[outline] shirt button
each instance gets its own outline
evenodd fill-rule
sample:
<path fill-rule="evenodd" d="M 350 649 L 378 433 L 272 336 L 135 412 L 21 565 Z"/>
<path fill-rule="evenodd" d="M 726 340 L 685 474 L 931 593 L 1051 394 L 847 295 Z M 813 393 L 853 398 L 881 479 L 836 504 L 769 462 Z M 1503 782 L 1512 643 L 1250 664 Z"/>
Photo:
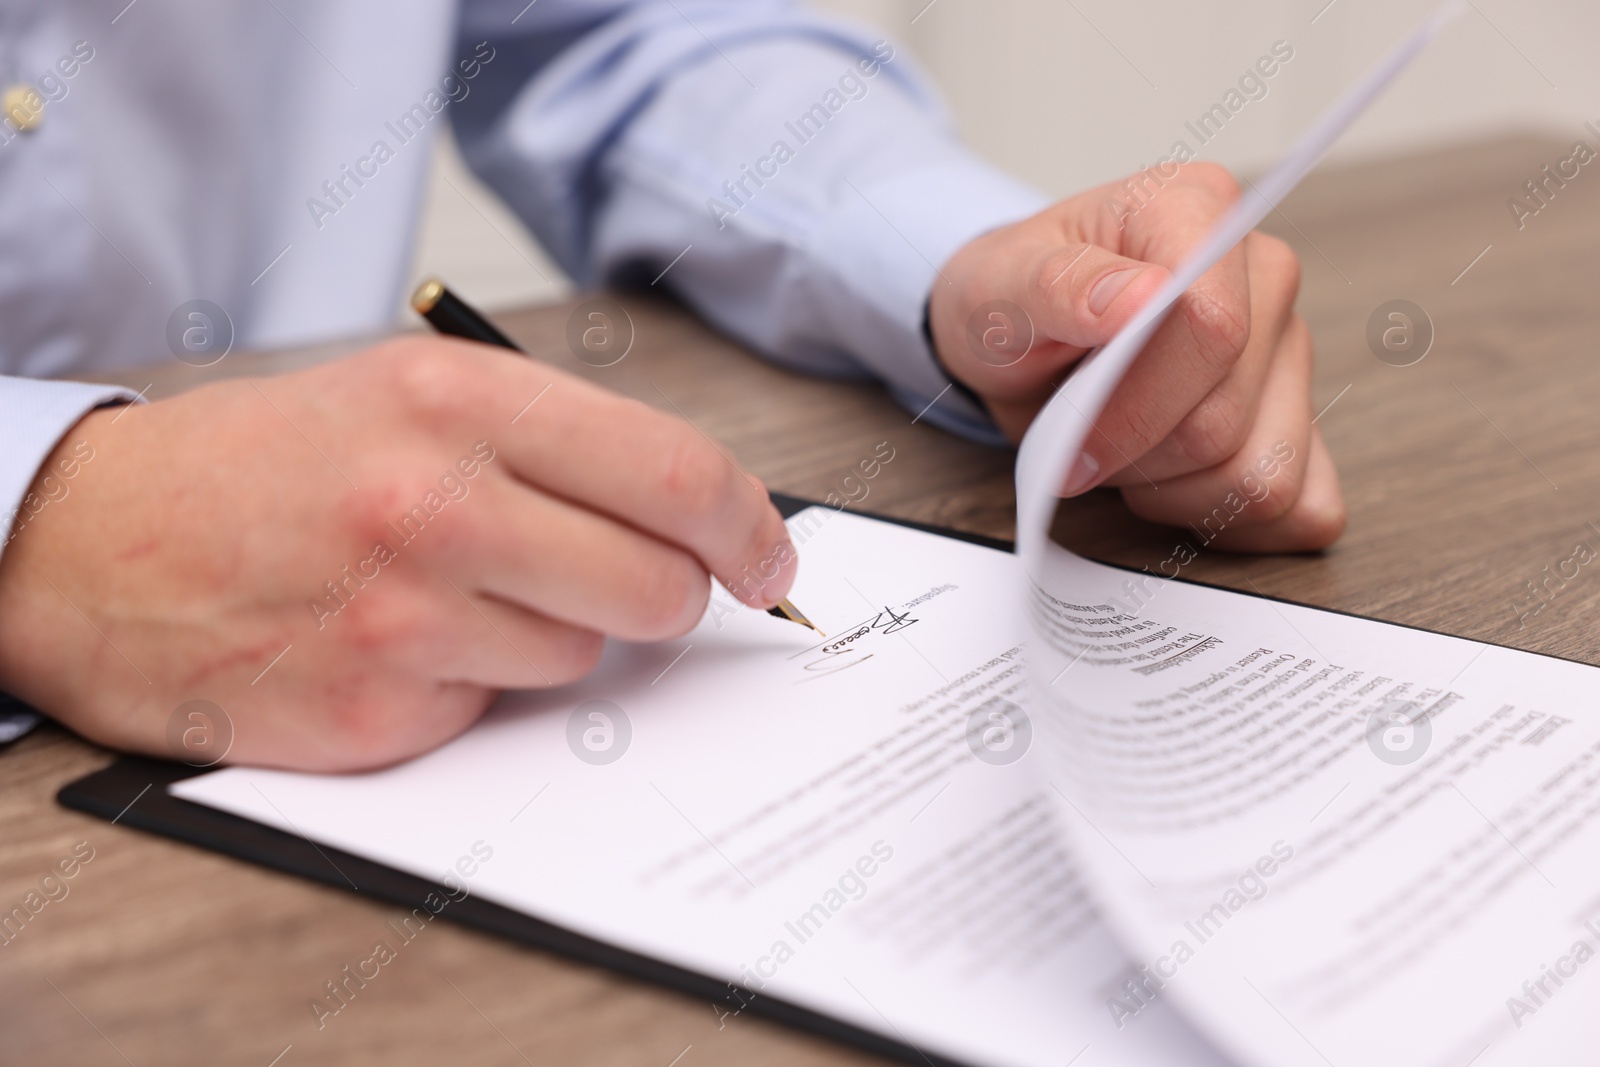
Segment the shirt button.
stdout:
<path fill-rule="evenodd" d="M 0 116 L 20 132 L 30 132 L 41 124 L 44 101 L 35 88 L 26 84 L 17 84 L 6 87 L 0 99 Z"/>

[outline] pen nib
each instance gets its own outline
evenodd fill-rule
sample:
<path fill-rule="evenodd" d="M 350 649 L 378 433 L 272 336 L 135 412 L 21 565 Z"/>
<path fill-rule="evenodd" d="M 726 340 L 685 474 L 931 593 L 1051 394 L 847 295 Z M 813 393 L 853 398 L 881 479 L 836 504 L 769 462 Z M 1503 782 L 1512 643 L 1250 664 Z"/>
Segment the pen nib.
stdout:
<path fill-rule="evenodd" d="M 788 600 L 784 599 L 767 611 L 771 615 L 798 623 L 811 629 L 823 637 L 827 636 Z"/>

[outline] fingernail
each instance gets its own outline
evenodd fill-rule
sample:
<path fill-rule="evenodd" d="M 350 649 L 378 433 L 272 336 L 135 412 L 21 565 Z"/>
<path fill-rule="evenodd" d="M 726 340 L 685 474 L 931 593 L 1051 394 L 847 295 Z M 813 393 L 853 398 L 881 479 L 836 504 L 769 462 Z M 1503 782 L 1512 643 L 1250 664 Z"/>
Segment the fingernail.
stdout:
<path fill-rule="evenodd" d="M 1107 275 L 1094 284 L 1088 295 L 1088 308 L 1093 315 L 1098 316 L 1104 314 L 1114 300 L 1145 269 L 1141 267 L 1122 269 Z"/>
<path fill-rule="evenodd" d="M 1063 485 L 1062 496 L 1067 497 L 1075 496 L 1089 489 L 1096 481 L 1100 472 L 1100 467 L 1097 461 L 1087 453 L 1082 453 L 1077 458 Z"/>

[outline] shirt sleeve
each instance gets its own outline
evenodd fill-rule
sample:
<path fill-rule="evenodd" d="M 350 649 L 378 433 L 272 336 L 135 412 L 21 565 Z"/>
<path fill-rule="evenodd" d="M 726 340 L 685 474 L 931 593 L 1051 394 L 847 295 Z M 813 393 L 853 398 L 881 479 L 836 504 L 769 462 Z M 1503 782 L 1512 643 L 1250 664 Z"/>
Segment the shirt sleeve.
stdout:
<path fill-rule="evenodd" d="M 579 283 L 667 288 L 721 329 L 781 364 L 829 376 L 878 378 L 918 417 L 978 440 L 1003 441 L 982 409 L 956 388 L 935 359 L 923 328 L 927 300 L 947 258 L 975 236 L 1041 209 L 1049 200 L 977 158 L 957 139 L 936 97 L 904 48 L 870 31 L 775 0 L 640 0 L 566 36 L 559 45 L 515 38 L 498 76 L 518 79 L 467 101 L 455 118 L 467 162 L 524 218 L 546 248 Z M 539 61 L 532 76 L 519 52 Z"/>
<path fill-rule="evenodd" d="M 0 376 L 0 512 L 4 543 L 0 545 L 0 556 L 33 516 L 49 505 L 49 499 L 29 492 L 45 461 L 74 425 L 89 411 L 106 404 L 137 399 L 134 393 L 120 387 L 48 380 L 37 380 Z M 42 718 L 24 704 L 0 692 L 0 746 L 29 732 Z"/>
<path fill-rule="evenodd" d="M 0 547 L 0 556 L 34 513 L 49 505 L 47 500 L 29 492 L 42 464 L 75 424 L 93 409 L 111 403 L 138 399 L 132 391 L 117 386 L 0 376 L 0 517 L 0 530 L 4 530 L 5 542 Z"/>

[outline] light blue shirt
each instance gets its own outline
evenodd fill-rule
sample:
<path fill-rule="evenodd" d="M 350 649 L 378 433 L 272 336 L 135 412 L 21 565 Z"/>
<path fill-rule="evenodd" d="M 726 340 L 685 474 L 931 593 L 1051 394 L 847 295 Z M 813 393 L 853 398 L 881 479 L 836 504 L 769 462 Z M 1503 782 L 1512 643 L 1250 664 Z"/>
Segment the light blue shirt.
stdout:
<path fill-rule="evenodd" d="M 775 0 L 134 0 L 6 0 L 0 3 L 0 84 L 31 83 L 44 101 L 36 129 L 18 133 L 16 117 L 0 122 L 0 372 L 0 469 L 0 522 L 9 525 L 44 457 L 87 409 L 128 395 L 125 390 L 29 379 L 171 359 L 169 320 L 186 301 L 211 300 L 228 314 L 238 348 L 261 349 L 385 331 L 402 296 L 435 129 L 450 121 L 469 164 L 519 215 L 580 286 L 660 280 L 711 322 L 774 361 L 818 374 L 880 378 L 905 406 L 952 430 L 992 440 L 994 429 L 941 372 L 923 335 L 924 308 L 941 263 L 975 235 L 1038 210 L 1046 199 L 976 158 L 960 144 L 906 50 L 865 29 Z"/>

